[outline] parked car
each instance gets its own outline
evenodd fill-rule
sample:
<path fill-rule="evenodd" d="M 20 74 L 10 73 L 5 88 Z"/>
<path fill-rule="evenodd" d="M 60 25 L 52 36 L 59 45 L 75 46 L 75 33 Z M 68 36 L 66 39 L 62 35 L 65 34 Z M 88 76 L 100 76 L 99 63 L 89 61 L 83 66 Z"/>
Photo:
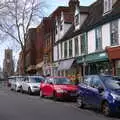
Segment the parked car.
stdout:
<path fill-rule="evenodd" d="M 40 97 L 44 97 L 45 96 L 54 98 L 54 100 L 61 99 L 67 99 L 65 98 L 72 99 L 76 99 L 77 95 L 77 86 L 73 85 L 70 79 L 69 79 L 65 77 L 48 77 L 44 80 L 46 81 L 40 85 Z"/>
<path fill-rule="evenodd" d="M 13 90 L 18 91 L 16 92 L 20 91 L 21 83 L 24 78 L 23 76 L 14 76 L 10 77 L 10 89 Z"/>
<path fill-rule="evenodd" d="M 79 95 L 77 99 L 77 101 L 78 107 L 83 108 L 84 108 L 85 105 L 91 105 L 93 107 L 100 108 L 103 113 L 103 114 L 107 116 L 112 115 L 112 113 L 120 112 L 120 81 L 116 80 L 118 79 L 113 79 L 113 77 L 112 76 L 96 75 L 89 75 L 84 78 L 84 82 L 80 84 L 79 85 L 78 95 Z"/>
<path fill-rule="evenodd" d="M 7 86 L 10 87 L 11 87 L 11 83 L 14 78 L 14 76 L 10 76 L 9 78 L 8 76 Z"/>
<path fill-rule="evenodd" d="M 39 93 L 40 89 L 40 85 L 43 81 L 44 83 L 44 77 L 40 76 L 26 76 L 22 82 L 21 85 L 21 89 L 20 87 L 21 91 L 22 92 L 26 92 L 31 95 L 33 93 Z"/>

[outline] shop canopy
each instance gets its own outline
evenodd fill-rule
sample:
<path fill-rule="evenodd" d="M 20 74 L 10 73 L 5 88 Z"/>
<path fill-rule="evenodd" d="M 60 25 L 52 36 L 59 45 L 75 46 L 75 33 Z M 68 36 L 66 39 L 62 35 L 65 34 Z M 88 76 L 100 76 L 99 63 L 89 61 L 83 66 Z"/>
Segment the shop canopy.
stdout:
<path fill-rule="evenodd" d="M 107 61 L 108 59 L 108 54 L 107 56 L 106 52 L 95 52 L 97 53 L 87 54 L 89 55 L 80 56 L 77 58 L 77 62 L 78 64 L 89 63 L 98 62 L 103 61 Z"/>
<path fill-rule="evenodd" d="M 60 64 L 58 68 L 59 72 L 61 70 L 66 70 L 70 69 L 74 61 L 74 59 L 69 59 L 71 60 L 65 60 L 60 62 Z"/>
<path fill-rule="evenodd" d="M 109 60 L 113 60 L 120 59 L 120 46 L 116 46 L 112 47 L 108 47 L 106 48 L 109 58 Z"/>

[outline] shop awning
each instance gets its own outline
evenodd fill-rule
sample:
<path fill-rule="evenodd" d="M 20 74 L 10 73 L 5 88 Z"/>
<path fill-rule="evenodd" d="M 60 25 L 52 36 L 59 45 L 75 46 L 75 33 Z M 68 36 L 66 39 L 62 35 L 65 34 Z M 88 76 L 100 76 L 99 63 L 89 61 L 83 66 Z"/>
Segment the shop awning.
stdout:
<path fill-rule="evenodd" d="M 30 65 L 27 69 L 27 71 L 35 70 L 35 65 Z"/>
<path fill-rule="evenodd" d="M 65 60 L 60 62 L 60 64 L 58 68 L 59 72 L 61 70 L 66 70 L 70 69 L 74 61 L 74 59 L 69 59 L 71 60 Z"/>
<path fill-rule="evenodd" d="M 42 68 L 43 64 L 44 66 L 44 61 L 41 62 L 36 65 L 36 69 L 38 69 Z"/>
<path fill-rule="evenodd" d="M 109 60 L 113 60 L 120 59 L 120 46 L 116 46 L 112 47 L 107 47 L 106 50 L 108 54 Z"/>
<path fill-rule="evenodd" d="M 94 62 L 107 61 L 108 59 L 108 54 L 107 56 L 106 52 L 98 52 L 90 54 L 82 56 L 81 56 L 77 58 L 77 63 L 80 64 L 85 63 L 83 62 L 90 63 Z"/>

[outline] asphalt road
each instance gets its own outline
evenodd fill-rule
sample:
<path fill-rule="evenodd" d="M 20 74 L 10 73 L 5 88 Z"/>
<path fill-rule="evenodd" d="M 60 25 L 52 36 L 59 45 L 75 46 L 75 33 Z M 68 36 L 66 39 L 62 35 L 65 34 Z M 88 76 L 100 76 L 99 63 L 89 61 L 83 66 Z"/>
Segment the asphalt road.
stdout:
<path fill-rule="evenodd" d="M 39 96 L 30 96 L 26 94 L 16 93 L 18 92 L 11 91 L 6 87 L 4 87 L 0 85 L 0 120 L 116 120 L 120 119 L 120 117 L 116 117 L 108 118 L 103 115 L 98 111 L 93 109 L 89 109 L 87 108 L 83 110 L 77 108 L 75 103 L 73 102 L 55 102 L 49 99 L 40 99 Z"/>

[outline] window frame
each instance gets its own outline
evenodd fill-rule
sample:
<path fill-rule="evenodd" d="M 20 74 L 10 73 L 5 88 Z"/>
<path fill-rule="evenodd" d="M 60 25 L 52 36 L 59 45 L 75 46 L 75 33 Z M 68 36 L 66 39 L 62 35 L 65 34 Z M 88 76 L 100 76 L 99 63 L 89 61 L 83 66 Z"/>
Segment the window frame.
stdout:
<path fill-rule="evenodd" d="M 119 33 L 118 33 L 119 32 L 118 29 L 119 29 L 119 26 L 118 27 L 119 23 L 118 20 L 115 20 L 110 23 L 110 39 L 111 41 L 110 42 L 112 46 L 117 45 L 119 44 Z M 113 26 L 113 25 L 115 25 Z M 116 38 L 115 38 L 116 37 Z M 116 40 L 115 40 L 116 39 Z"/>
<path fill-rule="evenodd" d="M 97 27 L 95 30 L 95 38 L 96 42 L 95 40 L 96 44 L 96 50 L 102 50 L 102 28 L 101 27 Z"/>

